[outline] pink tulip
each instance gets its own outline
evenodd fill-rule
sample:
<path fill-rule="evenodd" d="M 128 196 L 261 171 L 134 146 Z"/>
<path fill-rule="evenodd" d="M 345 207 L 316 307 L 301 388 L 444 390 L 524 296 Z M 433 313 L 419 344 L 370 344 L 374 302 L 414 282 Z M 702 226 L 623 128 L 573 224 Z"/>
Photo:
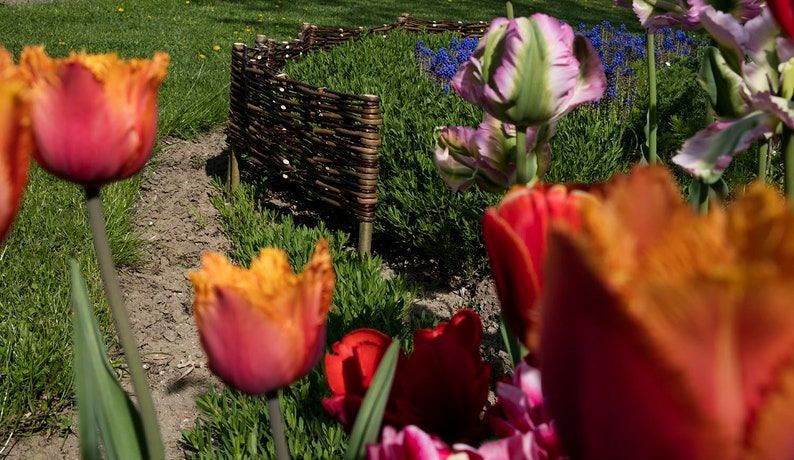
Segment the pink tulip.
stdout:
<path fill-rule="evenodd" d="M 140 60 L 122 61 L 114 54 L 103 55 L 73 54 L 69 58 L 53 59 L 46 55 L 42 47 L 25 47 L 19 65 L 26 72 L 31 83 L 31 126 L 37 147 L 36 158 L 42 168 L 61 178 L 87 186 L 97 186 L 127 178 L 138 172 L 150 156 L 154 144 L 157 125 L 157 90 L 166 73 L 169 57 L 164 53 L 156 53 L 153 60 Z"/>
<path fill-rule="evenodd" d="M 497 119 L 521 127 L 551 125 L 579 105 L 600 99 L 606 87 L 606 79 L 602 63 L 591 43 L 582 36 L 575 36 L 571 27 L 550 16 L 538 13 L 529 17 L 517 18 L 509 21 L 504 18 L 494 19 L 469 61 L 463 64 L 453 78 L 451 84 L 462 98 L 483 108 Z"/>
<path fill-rule="evenodd" d="M 307 374 L 319 361 L 325 346 L 326 316 L 331 307 L 331 300 L 335 279 L 327 240 L 320 240 L 313 256 L 300 275 L 294 273 L 285 252 L 273 248 L 263 249 L 258 257 L 252 261 L 250 269 L 233 266 L 223 255 L 212 253 L 203 254 L 203 270 L 188 274 L 196 289 L 193 311 L 203 347 L 207 355 L 210 369 L 230 386 L 250 394 L 264 394 L 285 386 Z"/>

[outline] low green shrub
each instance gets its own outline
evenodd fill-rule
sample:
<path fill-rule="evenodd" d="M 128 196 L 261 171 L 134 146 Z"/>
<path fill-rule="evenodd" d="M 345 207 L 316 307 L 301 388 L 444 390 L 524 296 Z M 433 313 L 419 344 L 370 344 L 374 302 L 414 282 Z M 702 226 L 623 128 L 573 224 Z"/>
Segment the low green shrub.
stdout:
<path fill-rule="evenodd" d="M 456 195 L 442 181 L 433 163 L 434 128 L 446 125 L 476 126 L 482 119 L 482 110 L 465 102 L 453 93 L 446 94 L 441 87 L 430 81 L 418 68 L 414 58 L 415 41 L 422 38 L 428 46 L 437 48 L 450 41 L 452 34 L 442 35 L 395 32 L 385 36 L 378 35 L 364 37 L 359 42 L 341 45 L 326 53 L 317 53 L 285 67 L 284 71 L 293 79 L 346 92 L 360 94 L 375 94 L 380 95 L 384 124 L 381 130 L 382 146 L 380 150 L 377 218 L 375 222 L 375 251 L 381 245 L 397 244 L 416 248 L 442 261 L 448 267 L 473 269 L 483 262 L 484 253 L 480 239 L 482 214 L 488 206 L 496 203 L 500 197 L 486 194 L 474 188 Z"/>

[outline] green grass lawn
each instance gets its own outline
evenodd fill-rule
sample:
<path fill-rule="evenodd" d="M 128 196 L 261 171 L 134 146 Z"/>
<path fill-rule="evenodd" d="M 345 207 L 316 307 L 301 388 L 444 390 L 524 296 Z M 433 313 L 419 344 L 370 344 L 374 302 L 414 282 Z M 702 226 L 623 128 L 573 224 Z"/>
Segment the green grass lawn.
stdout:
<path fill-rule="evenodd" d="M 79 49 L 93 53 L 116 52 L 125 57 L 151 57 L 155 51 L 168 51 L 172 60 L 168 76 L 161 87 L 160 134 L 189 137 L 224 122 L 228 110 L 229 52 L 233 42 L 252 43 L 257 33 L 281 40 L 295 37 L 303 22 L 337 27 L 372 26 L 391 21 L 404 12 L 428 19 L 486 20 L 503 14 L 503 3 L 472 0 L 367 1 L 355 0 L 324 2 L 305 0 L 278 1 L 142 0 L 77 0 L 51 3 L 23 5 L 0 5 L 0 43 L 17 56 L 25 44 L 45 45 L 50 54 L 60 56 Z M 71 406 L 71 357 L 67 262 L 73 256 L 80 261 L 99 308 L 100 322 L 105 329 L 109 321 L 101 297 L 80 191 L 73 185 L 62 183 L 34 168 L 22 210 L 10 237 L 0 248 L 0 344 L 0 440 L 10 432 L 23 433 L 44 428 L 58 429 L 63 422 L 59 418 L 64 408 Z M 583 23 L 590 25 L 605 20 L 637 27 L 632 12 L 614 7 L 610 0 L 526 0 L 513 2 L 518 15 L 544 11 L 574 24 Z M 140 247 L 130 229 L 130 209 L 138 192 L 135 179 L 105 190 L 104 199 L 118 264 L 134 263 Z M 405 301 L 406 288 L 399 283 L 384 287 L 375 279 L 360 282 L 382 290 L 380 295 L 390 297 L 397 308 Z M 274 239 L 241 234 L 234 242 L 256 241 L 259 245 Z M 371 277 L 374 269 L 348 262 L 353 268 Z M 315 229 L 296 231 L 294 238 L 304 238 L 304 231 L 314 235 Z M 203 445 L 200 431 L 195 436 L 197 449 Z M 357 315 L 346 325 L 363 320 Z M 240 260 L 247 253 L 237 248 Z M 329 451 L 340 448 L 335 442 Z M 308 399 L 317 400 L 316 391 Z"/>

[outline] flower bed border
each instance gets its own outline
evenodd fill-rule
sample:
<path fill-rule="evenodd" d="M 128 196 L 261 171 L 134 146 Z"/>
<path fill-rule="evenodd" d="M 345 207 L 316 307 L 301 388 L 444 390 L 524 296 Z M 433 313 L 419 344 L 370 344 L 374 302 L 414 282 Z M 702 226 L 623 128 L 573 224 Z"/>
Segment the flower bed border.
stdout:
<path fill-rule="evenodd" d="M 287 61 L 299 59 L 312 52 L 327 51 L 339 44 L 360 38 L 364 32 L 385 34 L 394 30 L 437 33 L 452 32 L 465 36 L 483 36 L 490 22 L 430 21 L 403 14 L 392 23 L 372 28 L 326 28 L 304 23 L 297 39 L 280 42 L 258 35 L 253 48 L 238 42 L 232 47 L 230 89 L 230 110 L 227 125 L 227 142 L 230 146 L 228 182 L 231 192 L 239 183 L 238 153 L 247 152 L 252 163 L 289 182 L 296 183 L 328 204 L 352 213 L 360 221 L 358 251 L 362 255 L 370 253 L 372 226 L 377 198 L 378 152 L 381 142 L 378 128 L 383 124 L 379 96 L 347 94 L 293 80 L 280 71 Z"/>

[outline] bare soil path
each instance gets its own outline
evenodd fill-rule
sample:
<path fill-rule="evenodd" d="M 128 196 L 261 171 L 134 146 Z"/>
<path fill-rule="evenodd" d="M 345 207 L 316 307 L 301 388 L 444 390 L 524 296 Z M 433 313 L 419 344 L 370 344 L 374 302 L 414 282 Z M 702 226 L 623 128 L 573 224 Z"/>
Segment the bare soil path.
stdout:
<path fill-rule="evenodd" d="M 219 384 L 206 367 L 191 312 L 192 288 L 185 272 L 199 269 L 201 252 L 210 251 L 226 252 L 231 245 L 219 225 L 217 211 L 210 202 L 210 196 L 220 192 L 212 186 L 210 176 L 215 172 L 225 146 L 225 135 L 218 130 L 190 141 L 164 139 L 160 150 L 143 173 L 144 179 L 136 209 L 136 226 L 146 243 L 142 263 L 133 269 L 125 269 L 120 274 L 122 287 L 142 359 L 147 370 L 168 459 L 180 459 L 186 456 L 180 444 L 181 430 L 192 428 L 199 413 L 194 400 L 207 391 L 211 385 Z M 11 442 L 4 453 L 8 459 L 78 459 L 79 455 L 77 435 L 71 435 L 64 438 L 42 435 Z"/>

